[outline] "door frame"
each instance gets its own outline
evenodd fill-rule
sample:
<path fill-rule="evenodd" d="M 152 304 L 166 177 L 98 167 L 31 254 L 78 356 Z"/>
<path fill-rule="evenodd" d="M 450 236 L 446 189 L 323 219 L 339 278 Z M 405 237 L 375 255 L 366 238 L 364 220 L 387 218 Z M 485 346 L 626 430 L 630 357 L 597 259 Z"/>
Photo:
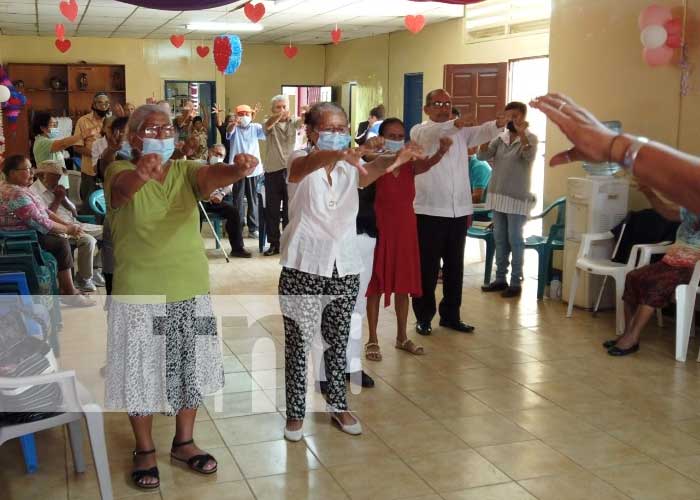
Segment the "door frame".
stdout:
<path fill-rule="evenodd" d="M 179 79 L 177 80 L 164 80 L 163 87 L 163 99 L 168 100 L 166 89 L 168 83 L 184 83 L 188 84 L 193 83 L 210 84 L 212 89 L 212 105 L 216 104 L 217 99 L 216 86 L 216 81 L 202 80 L 185 80 Z M 213 113 L 209 112 L 210 116 L 208 139 L 211 144 L 217 144 L 217 127 L 216 118 Z"/>
<path fill-rule="evenodd" d="M 425 89 L 424 88 L 425 76 L 424 72 L 411 72 L 407 73 L 404 73 L 403 78 L 403 119 L 405 123 L 407 136 L 410 132 L 410 128 L 406 119 L 407 99 L 406 85 L 407 77 L 414 77 L 421 76 L 421 104 L 419 113 L 420 117 L 417 124 L 421 123 L 423 115 L 424 93 Z"/>

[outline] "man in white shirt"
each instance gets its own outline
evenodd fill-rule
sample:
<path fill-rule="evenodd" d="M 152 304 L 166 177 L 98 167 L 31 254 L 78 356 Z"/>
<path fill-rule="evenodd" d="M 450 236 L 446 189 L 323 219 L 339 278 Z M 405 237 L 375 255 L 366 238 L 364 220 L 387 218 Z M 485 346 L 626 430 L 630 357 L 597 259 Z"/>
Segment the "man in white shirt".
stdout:
<path fill-rule="evenodd" d="M 83 230 L 75 241 L 78 252 L 78 270 L 75 282 L 77 287 L 82 291 L 89 292 L 95 292 L 97 286 L 105 286 L 104 279 L 94 265 L 97 252 L 97 238 L 102 239 L 102 226 L 80 223 L 77 219 L 77 213 L 75 205 L 68 199 L 65 187 L 59 184 L 62 175 L 66 175 L 66 169 L 53 160 L 48 160 L 39 164 L 36 171 L 38 179 L 29 187 L 43 202 L 57 222 L 67 225 L 78 224 Z"/>
<path fill-rule="evenodd" d="M 430 119 L 413 127 L 410 134 L 411 140 L 422 146 L 425 154 L 431 155 L 439 148 L 439 138 L 449 136 L 453 141 L 453 145 L 438 164 L 426 173 L 415 178 L 416 192 L 414 207 L 417 216 L 422 278 L 422 297 L 413 298 L 413 309 L 417 320 L 416 331 L 422 335 L 430 335 L 432 331 L 431 322 L 437 311 L 435 293 L 441 258 L 444 263 L 443 274 L 443 298 L 439 306 L 440 326 L 470 334 L 475 328 L 464 323 L 460 315 L 466 235 L 468 218 L 473 212 L 468 166 L 468 149 L 490 141 L 499 135 L 506 123 L 503 116 L 479 126 L 469 126 L 466 119 L 451 119 L 452 101 L 450 94 L 441 88 L 427 93 L 424 111 Z"/>

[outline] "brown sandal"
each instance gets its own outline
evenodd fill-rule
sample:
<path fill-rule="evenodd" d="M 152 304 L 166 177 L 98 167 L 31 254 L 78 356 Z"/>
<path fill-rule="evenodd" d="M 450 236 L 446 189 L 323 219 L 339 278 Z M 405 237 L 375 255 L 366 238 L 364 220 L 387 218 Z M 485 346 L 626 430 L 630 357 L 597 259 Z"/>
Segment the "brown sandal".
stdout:
<path fill-rule="evenodd" d="M 365 344 L 365 355 L 367 360 L 379 362 L 383 360 L 380 347 L 378 343 L 372 343 L 374 342 Z"/>
<path fill-rule="evenodd" d="M 425 354 L 423 346 L 417 345 L 410 339 L 406 339 L 404 342 L 400 342 L 397 340 L 395 347 L 398 349 L 403 350 L 411 354 L 416 355 L 421 355 Z"/>

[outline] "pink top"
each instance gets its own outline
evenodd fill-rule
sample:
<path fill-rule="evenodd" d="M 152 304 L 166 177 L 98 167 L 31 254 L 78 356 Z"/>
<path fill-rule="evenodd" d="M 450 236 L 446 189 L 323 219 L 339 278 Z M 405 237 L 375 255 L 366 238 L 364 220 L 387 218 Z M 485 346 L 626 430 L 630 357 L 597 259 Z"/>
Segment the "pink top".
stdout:
<path fill-rule="evenodd" d="M 27 188 L 7 183 L 8 182 L 0 182 L 0 230 L 35 230 L 43 234 L 48 233 L 54 226 L 54 222 L 50 220 L 48 211 L 43 205 L 41 201 Z"/>

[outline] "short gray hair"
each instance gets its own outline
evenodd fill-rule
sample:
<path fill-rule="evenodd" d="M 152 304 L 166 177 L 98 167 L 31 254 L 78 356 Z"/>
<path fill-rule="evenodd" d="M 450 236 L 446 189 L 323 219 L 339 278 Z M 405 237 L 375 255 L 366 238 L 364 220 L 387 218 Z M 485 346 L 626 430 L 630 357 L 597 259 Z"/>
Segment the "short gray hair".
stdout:
<path fill-rule="evenodd" d="M 130 116 L 127 126 L 127 130 L 129 134 L 138 132 L 148 117 L 154 114 L 159 114 L 165 116 L 170 120 L 168 113 L 160 105 L 146 104 L 138 107 Z"/>
<path fill-rule="evenodd" d="M 222 148 L 225 152 L 225 145 L 218 143 L 220 144 L 215 144 L 210 147 L 209 147 L 208 151 L 211 152 L 212 152 L 218 148 Z"/>
<path fill-rule="evenodd" d="M 274 106 L 275 103 L 281 101 L 287 101 L 285 102 L 289 103 L 289 97 L 285 95 L 279 94 L 281 95 L 277 95 L 271 99 L 271 106 Z"/>

